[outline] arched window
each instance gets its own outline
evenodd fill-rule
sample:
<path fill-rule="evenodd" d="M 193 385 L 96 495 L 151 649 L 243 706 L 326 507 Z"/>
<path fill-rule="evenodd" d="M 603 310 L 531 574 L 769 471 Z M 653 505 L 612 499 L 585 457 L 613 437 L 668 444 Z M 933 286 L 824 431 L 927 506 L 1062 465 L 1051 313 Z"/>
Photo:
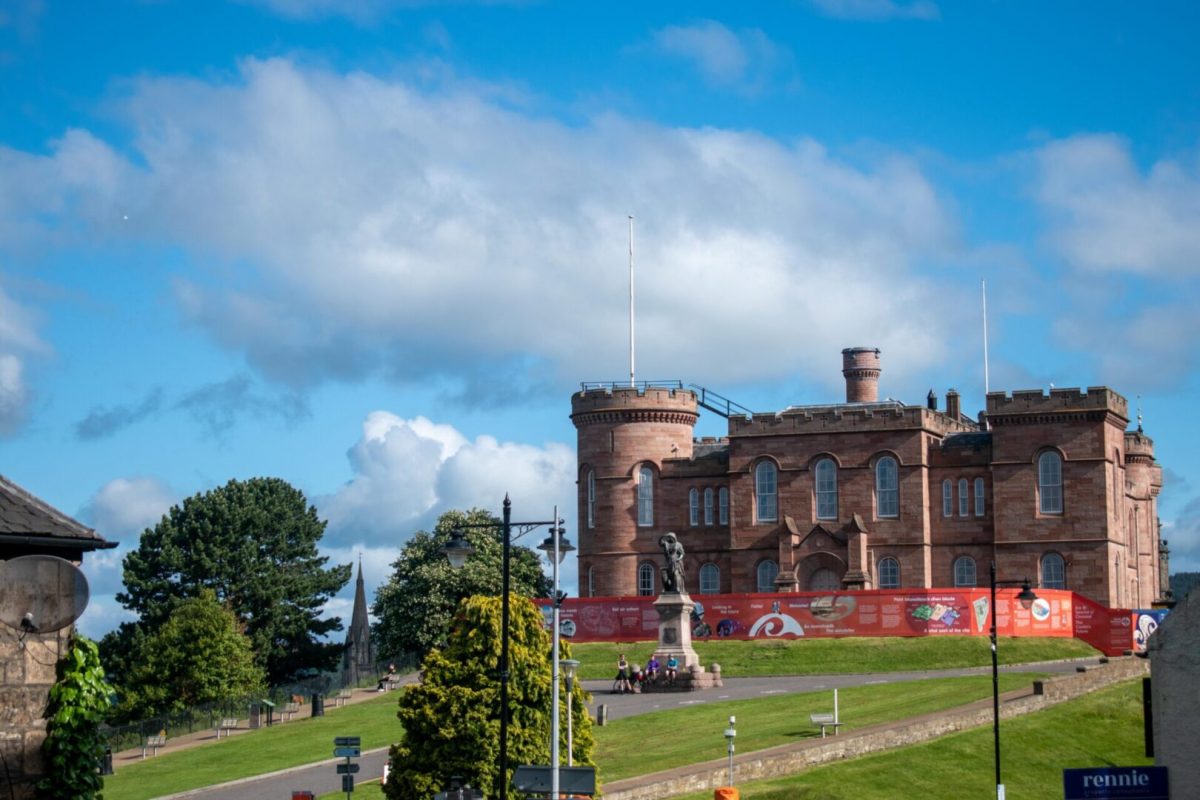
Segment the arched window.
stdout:
<path fill-rule="evenodd" d="M 968 515 L 969 504 L 968 483 L 967 479 L 959 479 L 958 483 L 959 503 L 959 517 L 965 517 Z"/>
<path fill-rule="evenodd" d="M 729 492 L 727 487 L 721 487 L 718 492 L 719 514 L 719 524 L 724 525 L 729 525 Z"/>
<path fill-rule="evenodd" d="M 977 477 L 974 481 L 974 513 L 976 517 L 981 517 L 985 515 L 985 483 L 983 477 Z"/>
<path fill-rule="evenodd" d="M 756 522 L 772 522 L 777 520 L 777 471 L 774 462 L 764 460 L 758 463 L 755 469 L 756 507 Z"/>
<path fill-rule="evenodd" d="M 953 562 L 954 587 L 973 587 L 977 585 L 977 578 L 976 563 L 973 558 L 966 556 L 961 556 Z"/>
<path fill-rule="evenodd" d="M 899 563 L 895 558 L 889 557 L 885 557 L 878 562 L 878 574 L 879 588 L 884 589 L 894 589 L 900 587 L 900 567 Z"/>
<path fill-rule="evenodd" d="M 707 487 L 704 492 L 704 526 L 712 526 L 714 522 L 714 516 L 713 501 L 714 503 L 713 490 Z"/>
<path fill-rule="evenodd" d="M 648 466 L 644 466 L 639 469 L 638 478 L 637 496 L 638 502 L 638 526 L 643 527 L 649 527 L 654 525 L 653 484 L 653 470 Z"/>
<path fill-rule="evenodd" d="M 1062 462 L 1061 457 L 1057 452 L 1047 451 L 1040 455 L 1038 461 L 1038 481 L 1039 509 L 1042 514 L 1063 514 L 1062 470 Z"/>
<path fill-rule="evenodd" d="M 841 587 L 841 583 L 837 575 L 833 570 L 826 568 L 821 568 L 814 571 L 811 576 L 809 590 L 812 591 L 838 591 Z"/>
<path fill-rule="evenodd" d="M 943 503 L 943 517 L 951 517 L 953 514 L 953 484 L 951 480 L 947 479 L 942 483 Z"/>
<path fill-rule="evenodd" d="M 1065 570 L 1065 563 L 1063 557 L 1055 552 L 1049 552 L 1042 557 L 1041 566 L 1041 587 L 1049 589 L 1066 589 Z"/>
<path fill-rule="evenodd" d="M 774 592 L 778 589 L 775 584 L 775 580 L 778 575 L 779 569 L 777 563 L 769 558 L 759 563 L 757 570 L 757 592 Z"/>
<path fill-rule="evenodd" d="M 832 459 L 824 458 L 818 462 L 815 469 L 816 495 L 816 514 L 818 519 L 838 519 L 838 493 L 836 465 Z"/>
<path fill-rule="evenodd" d="M 654 566 L 648 563 L 642 563 L 638 569 L 638 594 L 644 596 L 655 594 L 655 570 Z"/>
<path fill-rule="evenodd" d="M 697 488 L 691 488 L 689 491 L 689 524 L 696 527 L 699 523 L 699 493 Z"/>
<path fill-rule="evenodd" d="M 594 470 L 588 470 L 586 477 L 586 510 L 587 528 L 595 528 L 595 475 Z"/>
<path fill-rule="evenodd" d="M 587 574 L 588 597 L 596 597 L 595 586 L 595 581 L 594 566 L 589 566 Z"/>
<path fill-rule="evenodd" d="M 717 565 L 710 562 L 701 566 L 699 573 L 700 594 L 717 594 L 720 590 L 720 571 Z"/>
<path fill-rule="evenodd" d="M 876 462 L 876 502 L 877 516 L 883 518 L 893 518 L 898 517 L 898 468 L 896 460 L 890 456 L 883 456 Z"/>

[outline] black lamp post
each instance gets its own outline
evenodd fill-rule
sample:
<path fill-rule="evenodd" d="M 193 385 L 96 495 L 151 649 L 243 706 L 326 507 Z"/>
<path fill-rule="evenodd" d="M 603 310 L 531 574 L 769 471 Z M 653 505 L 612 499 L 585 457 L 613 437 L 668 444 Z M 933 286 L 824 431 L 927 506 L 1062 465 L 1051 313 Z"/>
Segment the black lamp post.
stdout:
<path fill-rule="evenodd" d="M 996 591 L 997 585 L 1018 585 L 1022 587 L 1016 598 L 1027 611 L 1038 597 L 1032 590 L 1028 578 L 1021 581 L 997 581 L 995 560 L 991 560 L 990 566 L 991 627 L 990 633 L 993 691 L 993 713 L 994 757 L 996 792 L 997 800 L 1004 800 L 1005 796 L 1004 787 L 1001 780 L 1001 757 L 1000 752 L 998 666 L 997 643 L 997 622 Z"/>
<path fill-rule="evenodd" d="M 511 501 L 506 493 L 503 503 L 502 521 L 498 527 L 495 523 L 467 524 L 461 528 L 485 528 L 500 531 L 502 544 L 502 594 L 501 651 L 499 663 L 500 690 L 499 795 L 500 800 L 506 800 L 508 783 L 507 765 L 507 749 L 509 706 L 508 686 L 509 682 L 508 654 L 509 648 L 509 615 L 510 553 L 513 527 L 519 529 L 521 535 L 539 527 L 547 525 L 557 529 L 563 520 L 527 522 L 511 522 Z M 460 569 L 474 551 L 461 529 L 451 531 L 451 539 L 442 549 L 454 569 Z"/>

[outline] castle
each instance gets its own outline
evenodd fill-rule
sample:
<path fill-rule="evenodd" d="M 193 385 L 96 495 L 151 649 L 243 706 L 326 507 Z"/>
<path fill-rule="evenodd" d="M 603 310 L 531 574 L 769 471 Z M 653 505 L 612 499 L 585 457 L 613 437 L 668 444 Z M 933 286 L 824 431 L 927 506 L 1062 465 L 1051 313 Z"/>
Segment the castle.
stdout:
<path fill-rule="evenodd" d="M 581 597 L 659 594 L 660 536 L 673 530 L 686 548 L 687 589 L 693 594 L 987 586 L 991 560 L 1001 580 L 1029 578 L 1035 586 L 1072 590 L 1111 607 L 1145 608 L 1168 595 L 1167 550 L 1158 533 L 1157 498 L 1163 482 L 1151 440 L 1139 426 L 1130 432 L 1127 400 L 1107 387 L 989 393 L 978 420 L 963 415 L 959 393 L 949 390 L 942 410 L 931 391 L 924 406 L 879 399 L 880 350 L 859 347 L 842 350 L 847 401 L 831 405 L 793 406 L 773 414 L 752 413 L 702 388 L 674 384 L 586 385 L 572 397 L 572 419 L 578 431 L 579 593 Z M 693 433 L 701 408 L 728 418 L 726 437 L 695 439 Z"/>

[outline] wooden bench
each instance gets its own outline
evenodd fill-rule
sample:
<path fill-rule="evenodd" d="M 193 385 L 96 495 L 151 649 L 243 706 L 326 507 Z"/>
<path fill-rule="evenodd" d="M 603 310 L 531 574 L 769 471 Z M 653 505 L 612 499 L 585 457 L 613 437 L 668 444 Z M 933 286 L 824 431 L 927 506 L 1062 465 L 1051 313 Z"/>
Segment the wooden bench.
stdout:
<path fill-rule="evenodd" d="M 156 757 L 158 748 L 165 746 L 167 737 L 163 734 L 147 736 L 144 740 L 142 748 L 142 759 L 146 759 L 147 749 L 151 750 L 152 755 Z"/>
<path fill-rule="evenodd" d="M 384 688 L 386 692 L 399 687 L 401 683 L 401 677 L 397 674 L 389 674 L 384 676 L 383 680 Z"/>
<path fill-rule="evenodd" d="M 288 702 L 285 705 L 281 713 L 282 720 L 286 722 L 299 713 L 300 707 L 300 703 L 296 702 Z"/>
<path fill-rule="evenodd" d="M 352 698 L 352 689 L 346 688 L 338 692 L 333 698 L 335 707 L 341 707 Z"/>
<path fill-rule="evenodd" d="M 837 730 L 843 723 L 835 720 L 834 714 L 830 713 L 815 713 L 810 715 L 810 720 L 811 724 L 819 726 L 821 731 L 822 738 L 826 738 L 826 732 L 827 728 L 832 728 L 835 736 L 837 734 Z"/>
<path fill-rule="evenodd" d="M 216 729 L 217 733 L 217 739 L 220 739 L 222 731 L 224 731 L 227 739 L 230 736 L 232 731 L 238 727 L 238 719 L 234 718 L 222 718 Z"/>

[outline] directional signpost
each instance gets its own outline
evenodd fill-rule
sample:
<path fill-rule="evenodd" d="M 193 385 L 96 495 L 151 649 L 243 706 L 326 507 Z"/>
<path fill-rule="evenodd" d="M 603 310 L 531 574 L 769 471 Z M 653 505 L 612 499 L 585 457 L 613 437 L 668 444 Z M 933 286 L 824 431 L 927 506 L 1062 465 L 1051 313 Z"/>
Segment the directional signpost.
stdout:
<path fill-rule="evenodd" d="M 342 776 L 342 789 L 346 794 L 348 800 L 354 789 L 354 774 L 359 772 L 361 766 L 351 762 L 351 758 L 358 758 L 361 754 L 361 738 L 357 736 L 351 737 L 335 737 L 334 742 L 335 747 L 334 752 L 334 757 L 345 758 L 345 763 L 336 764 L 336 773 Z"/>

